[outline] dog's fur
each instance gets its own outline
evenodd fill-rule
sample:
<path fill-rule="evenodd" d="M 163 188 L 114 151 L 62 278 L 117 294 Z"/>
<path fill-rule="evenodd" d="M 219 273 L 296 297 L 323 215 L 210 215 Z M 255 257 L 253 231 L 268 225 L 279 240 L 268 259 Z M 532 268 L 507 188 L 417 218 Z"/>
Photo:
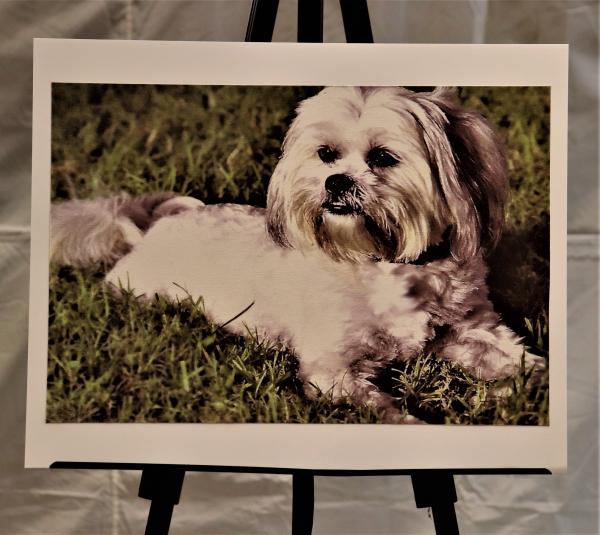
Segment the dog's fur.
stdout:
<path fill-rule="evenodd" d="M 442 88 L 423 94 L 400 88 L 329 87 L 301 103 L 283 145 L 283 153 L 270 182 L 266 210 L 242 205 L 203 205 L 200 201 L 171 194 L 65 202 L 52 206 L 52 256 L 56 262 L 80 266 L 95 262 L 116 263 L 105 279 L 116 288 L 127 287 L 148 297 L 157 293 L 173 299 L 202 298 L 207 316 L 218 325 L 238 316 L 227 328 L 238 334 L 254 333 L 293 348 L 300 362 L 299 372 L 309 393 L 317 389 L 384 409 L 392 421 L 395 401 L 370 381 L 394 359 L 405 360 L 429 351 L 460 364 L 486 379 L 506 377 L 519 371 L 521 364 L 541 370 L 545 360 L 525 352 L 519 338 L 501 323 L 488 297 L 484 256 L 500 237 L 507 186 L 505 159 L 496 135 L 481 115 L 456 105 L 453 91 Z"/>

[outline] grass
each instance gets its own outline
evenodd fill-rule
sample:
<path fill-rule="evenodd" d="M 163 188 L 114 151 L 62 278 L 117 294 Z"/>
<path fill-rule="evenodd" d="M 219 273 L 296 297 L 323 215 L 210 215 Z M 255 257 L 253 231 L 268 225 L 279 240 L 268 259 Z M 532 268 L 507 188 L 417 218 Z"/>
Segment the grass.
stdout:
<path fill-rule="evenodd" d="M 332 403 L 326 393 L 308 400 L 296 375 L 297 362 L 291 353 L 251 336 L 241 339 L 206 321 L 199 302 L 170 303 L 158 297 L 151 306 L 140 303 L 131 295 L 116 300 L 102 284 L 104 269 L 51 268 L 47 420 L 51 422 L 218 422 L 377 423 L 380 416 L 372 409 Z M 52 167 L 53 199 L 108 195 L 124 190 L 133 194 L 170 189 L 195 196 L 207 202 L 240 202 L 264 206 L 266 187 L 296 103 L 319 88 L 153 87 L 56 84 L 53 88 Z M 511 195 L 505 238 L 492 260 L 491 287 L 494 301 L 506 320 L 539 354 L 547 356 L 547 289 L 548 255 L 543 242 L 548 239 L 548 91 L 543 88 L 461 89 L 461 100 L 482 110 L 498 127 L 506 141 L 511 168 Z M 548 379 L 534 384 L 524 372 L 504 384 L 486 382 L 430 355 L 422 355 L 410 363 L 393 365 L 380 377 L 381 387 L 398 397 L 398 407 L 431 423 L 547 425 L 548 421 Z M 493 390 L 509 386 L 509 394 L 498 399 Z"/>
<path fill-rule="evenodd" d="M 116 300 L 102 283 L 103 273 L 61 268 L 53 270 L 51 282 L 50 335 L 52 342 L 49 366 L 50 384 L 48 410 L 48 421 L 191 422 L 293 422 L 377 421 L 377 415 L 368 410 L 333 405 L 325 394 L 309 403 L 302 394 L 302 386 L 295 377 L 296 362 L 293 356 L 272 345 L 249 336 L 244 339 L 233 336 L 206 321 L 200 303 L 171 303 L 157 296 L 151 305 L 141 303 L 130 293 Z"/>

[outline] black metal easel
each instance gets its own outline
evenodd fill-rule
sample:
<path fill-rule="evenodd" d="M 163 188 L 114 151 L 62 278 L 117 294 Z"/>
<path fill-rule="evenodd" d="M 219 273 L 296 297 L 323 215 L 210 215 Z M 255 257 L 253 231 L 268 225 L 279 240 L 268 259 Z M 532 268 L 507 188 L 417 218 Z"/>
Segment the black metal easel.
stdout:
<path fill-rule="evenodd" d="M 56 462 L 50 466 L 57 469 L 110 469 L 142 471 L 138 497 L 151 500 L 150 510 L 145 531 L 145 535 L 168 535 L 174 505 L 179 503 L 185 472 L 211 472 L 283 474 L 291 475 L 293 484 L 292 535 L 311 535 L 312 531 L 314 508 L 314 476 L 375 476 L 410 475 L 417 508 L 431 508 L 436 535 L 460 535 L 454 507 L 457 498 L 453 475 L 494 474 L 550 474 L 550 470 L 540 469 L 463 469 L 417 470 L 344 470 L 302 470 L 283 468 L 140 464 Z M 340 0 L 345 34 L 348 43 L 373 43 L 373 38 L 366 0 Z M 268 42 L 272 40 L 279 0 L 253 0 L 245 41 Z M 323 0 L 298 0 L 298 42 L 323 42 Z"/>
<path fill-rule="evenodd" d="M 72 469 L 87 470 L 92 469 L 142 471 L 139 492 L 139 496 L 152 501 L 145 531 L 145 535 L 167 535 L 174 506 L 179 503 L 185 472 L 251 473 L 291 475 L 293 484 L 292 535 L 311 535 L 312 531 L 314 504 L 314 477 L 407 476 L 411 476 L 417 508 L 431 508 L 437 535 L 452 535 L 459 534 L 453 505 L 457 501 L 453 478 L 454 475 L 549 475 L 551 471 L 544 469 L 525 469 L 519 468 L 497 469 L 400 470 L 302 470 L 286 468 L 280 468 L 155 464 L 62 462 L 56 462 L 51 465 L 51 469 Z"/>

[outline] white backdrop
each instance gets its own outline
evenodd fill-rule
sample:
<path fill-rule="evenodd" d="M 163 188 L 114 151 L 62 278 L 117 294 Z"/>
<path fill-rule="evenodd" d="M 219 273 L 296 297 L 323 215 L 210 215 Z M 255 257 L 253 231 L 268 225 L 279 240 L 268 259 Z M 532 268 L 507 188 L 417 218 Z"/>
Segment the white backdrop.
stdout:
<path fill-rule="evenodd" d="M 111 534 L 142 533 L 149 504 L 136 497 L 140 473 L 123 472 L 23 470 L 30 203 L 32 37 L 186 40 L 243 40 L 251 0 L 91 0 L 2 0 L 0 8 L 0 328 L 0 534 Z M 482 42 L 571 43 L 569 166 L 569 473 L 561 476 L 485 476 L 457 477 L 459 523 L 463 534 L 598 534 L 598 74 L 598 2 L 576 0 L 371 0 L 369 4 L 376 42 Z M 171 533 L 232 534 L 281 534 L 290 532 L 291 483 L 284 476 L 213 474 L 187 474 L 180 505 L 175 510 Z M 416 510 L 408 477 L 317 478 L 314 534 L 428 534 L 434 530 L 425 510 Z M 295 41 L 296 1 L 281 0 L 274 41 Z M 325 41 L 345 40 L 337 0 L 325 0 Z"/>

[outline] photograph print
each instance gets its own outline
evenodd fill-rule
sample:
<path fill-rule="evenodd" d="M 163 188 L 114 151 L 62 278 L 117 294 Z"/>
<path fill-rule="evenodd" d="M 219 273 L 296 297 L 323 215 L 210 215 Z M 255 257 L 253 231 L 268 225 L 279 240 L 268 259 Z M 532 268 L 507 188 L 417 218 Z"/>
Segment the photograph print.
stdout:
<path fill-rule="evenodd" d="M 550 90 L 546 87 L 378 87 L 220 86 L 52 83 L 50 263 L 46 422 L 51 423 L 95 422 L 436 424 L 441 425 L 549 425 L 548 341 L 550 248 L 549 169 Z"/>

